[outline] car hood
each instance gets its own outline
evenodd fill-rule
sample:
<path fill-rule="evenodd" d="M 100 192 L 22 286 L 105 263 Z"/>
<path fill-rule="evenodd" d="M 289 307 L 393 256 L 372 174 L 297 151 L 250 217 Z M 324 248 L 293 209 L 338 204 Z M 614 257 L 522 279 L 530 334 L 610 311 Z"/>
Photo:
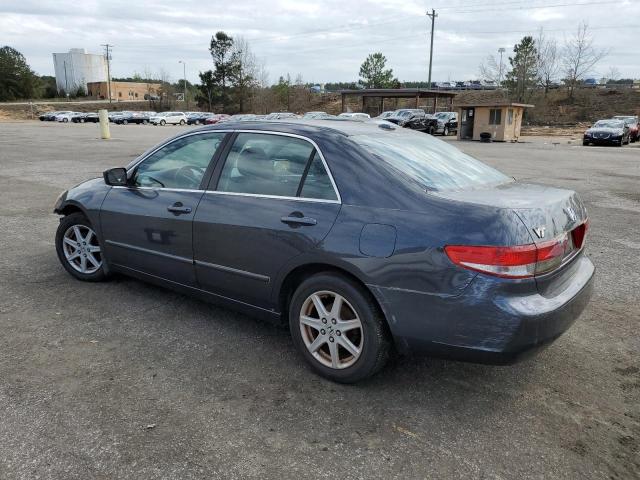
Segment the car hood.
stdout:
<path fill-rule="evenodd" d="M 590 128 L 585 132 L 591 134 L 596 133 L 619 134 L 623 133 L 623 129 L 619 128 L 597 127 L 595 128 Z"/>

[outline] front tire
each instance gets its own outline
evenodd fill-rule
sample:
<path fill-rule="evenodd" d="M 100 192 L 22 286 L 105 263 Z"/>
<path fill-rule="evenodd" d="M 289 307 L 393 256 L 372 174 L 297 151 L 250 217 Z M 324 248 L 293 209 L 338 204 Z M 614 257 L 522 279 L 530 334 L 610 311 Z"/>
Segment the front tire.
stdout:
<path fill-rule="evenodd" d="M 106 276 L 104 269 L 104 260 L 102 247 L 90 222 L 83 214 L 78 212 L 68 215 L 61 220 L 56 233 L 55 244 L 58 257 L 64 268 L 75 278 L 84 281 L 95 282 L 104 280 Z"/>
<path fill-rule="evenodd" d="M 443 132 L 443 136 L 449 136 L 449 128 L 446 126 L 445 125 Z"/>
<path fill-rule="evenodd" d="M 166 121 L 164 120 L 162 120 L 158 123 L 162 126 L 165 126 L 166 125 Z"/>
<path fill-rule="evenodd" d="M 332 273 L 322 273 L 313 276 L 302 282 L 294 293 L 289 306 L 289 321 L 292 338 L 297 349 L 316 372 L 331 380 L 342 383 L 354 383 L 374 375 L 385 365 L 390 355 L 391 345 L 386 323 L 380 310 L 369 292 L 353 281 L 342 276 Z"/>

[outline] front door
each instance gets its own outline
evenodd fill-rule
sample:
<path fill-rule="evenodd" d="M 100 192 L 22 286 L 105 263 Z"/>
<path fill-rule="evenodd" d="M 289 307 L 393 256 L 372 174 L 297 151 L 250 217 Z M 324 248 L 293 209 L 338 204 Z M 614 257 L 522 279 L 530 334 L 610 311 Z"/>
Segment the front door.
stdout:
<path fill-rule="evenodd" d="M 193 287 L 196 283 L 193 262 L 193 238 L 192 234 L 193 218 L 204 192 L 203 183 L 215 153 L 226 134 L 221 132 L 210 132 L 181 137 L 165 145 L 142 160 L 128 174 L 130 186 L 112 188 L 107 195 L 101 209 L 101 224 L 104 238 L 106 256 L 111 264 L 145 273 Z"/>
<path fill-rule="evenodd" d="M 292 135 L 257 133 L 238 133 L 224 163 L 217 166 L 210 188 L 203 197 L 194 220 L 194 254 L 197 278 L 201 287 L 213 293 L 264 308 L 275 308 L 270 303 L 272 284 L 278 273 L 290 259 L 314 248 L 329 232 L 340 210 L 340 198 L 320 152 L 310 141 Z"/>
<path fill-rule="evenodd" d="M 462 117 L 460 121 L 460 139 L 473 139 L 473 128 L 474 124 L 475 108 L 471 107 L 472 108 L 462 108 Z"/>

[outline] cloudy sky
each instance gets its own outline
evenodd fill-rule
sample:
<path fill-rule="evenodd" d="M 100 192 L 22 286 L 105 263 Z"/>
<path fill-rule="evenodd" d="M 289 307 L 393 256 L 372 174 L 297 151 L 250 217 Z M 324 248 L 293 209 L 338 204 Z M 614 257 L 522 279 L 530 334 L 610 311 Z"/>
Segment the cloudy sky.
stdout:
<path fill-rule="evenodd" d="M 357 81 L 359 66 L 369 52 L 382 51 L 400 81 L 426 80 L 428 60 L 428 26 L 427 9 L 435 8 L 437 12 L 433 69 L 433 81 L 478 79 L 478 66 L 487 55 L 496 53 L 499 47 L 506 47 L 507 56 L 521 36 L 535 33 L 541 27 L 561 43 L 574 32 L 581 21 L 587 22 L 598 46 L 611 52 L 595 69 L 593 76 L 606 75 L 613 66 L 625 77 L 640 77 L 639 38 L 640 28 L 640 0 L 256 0 L 106 1 L 92 0 L 1 0 L 0 5 L 0 45 L 10 45 L 23 53 L 34 70 L 40 74 L 53 74 L 52 52 L 66 52 L 70 48 L 84 48 L 91 53 L 101 53 L 103 43 L 113 44 L 112 76 L 121 77 L 137 73 L 166 71 L 174 81 L 182 77 L 181 59 L 186 63 L 188 80 L 197 81 L 197 72 L 211 68 L 211 61 L 207 48 L 211 35 L 219 30 L 246 38 L 256 56 L 264 62 L 272 83 L 282 74 L 301 75 L 308 82 Z"/>

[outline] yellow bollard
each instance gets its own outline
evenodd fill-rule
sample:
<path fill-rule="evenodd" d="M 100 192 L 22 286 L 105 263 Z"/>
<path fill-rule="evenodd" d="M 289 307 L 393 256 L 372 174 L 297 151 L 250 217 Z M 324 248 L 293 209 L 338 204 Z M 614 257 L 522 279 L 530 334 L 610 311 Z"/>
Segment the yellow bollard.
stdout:
<path fill-rule="evenodd" d="M 102 109 L 98 111 L 99 117 L 99 121 L 101 133 L 101 139 L 110 139 L 110 132 L 108 115 L 108 111 L 106 109 Z"/>

